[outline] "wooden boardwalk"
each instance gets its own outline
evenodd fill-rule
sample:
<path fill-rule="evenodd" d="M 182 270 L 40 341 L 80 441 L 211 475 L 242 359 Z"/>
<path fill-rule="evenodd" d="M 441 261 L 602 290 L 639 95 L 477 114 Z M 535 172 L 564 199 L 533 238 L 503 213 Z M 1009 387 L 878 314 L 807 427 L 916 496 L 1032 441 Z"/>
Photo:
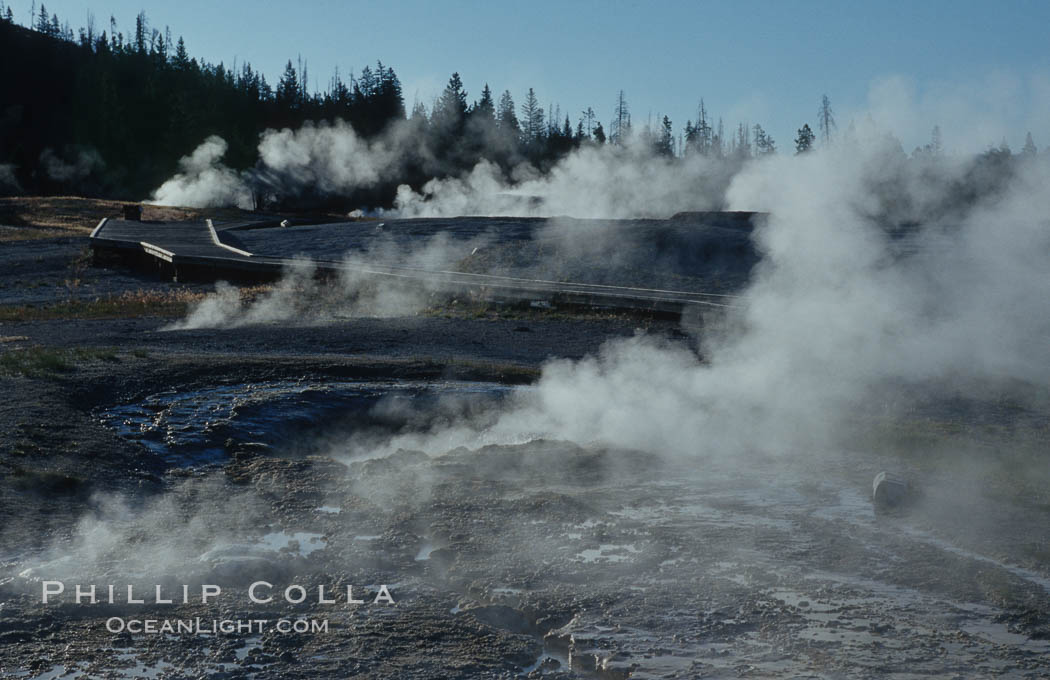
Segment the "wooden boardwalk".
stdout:
<path fill-rule="evenodd" d="M 249 252 L 236 236 L 236 229 L 260 225 L 256 222 L 215 223 L 211 221 L 163 223 L 104 218 L 91 234 L 90 243 L 97 256 L 148 267 L 174 279 L 260 281 L 274 281 L 297 260 L 290 257 L 259 256 Z M 352 275 L 419 285 L 427 290 L 455 295 L 470 293 L 489 300 L 557 305 L 562 304 L 648 311 L 677 314 L 690 307 L 733 307 L 733 296 L 655 289 L 541 280 L 375 264 L 362 265 L 333 260 L 313 259 L 317 274 L 321 276 Z"/>

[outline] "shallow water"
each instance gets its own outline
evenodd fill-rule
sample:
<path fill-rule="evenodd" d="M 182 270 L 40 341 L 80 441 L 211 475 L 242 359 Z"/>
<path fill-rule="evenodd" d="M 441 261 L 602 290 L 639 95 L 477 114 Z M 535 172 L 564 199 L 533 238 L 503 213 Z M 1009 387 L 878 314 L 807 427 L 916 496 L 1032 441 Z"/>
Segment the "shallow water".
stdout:
<path fill-rule="evenodd" d="M 120 436 L 140 443 L 175 468 L 223 462 L 235 447 L 280 453 L 308 452 L 315 435 L 345 434 L 368 429 L 393 433 L 424 429 L 437 418 L 459 416 L 498 401 L 515 388 L 493 383 L 457 381 L 307 381 L 219 384 L 194 390 L 158 392 L 134 403 L 114 406 L 98 411 L 97 417 Z"/>

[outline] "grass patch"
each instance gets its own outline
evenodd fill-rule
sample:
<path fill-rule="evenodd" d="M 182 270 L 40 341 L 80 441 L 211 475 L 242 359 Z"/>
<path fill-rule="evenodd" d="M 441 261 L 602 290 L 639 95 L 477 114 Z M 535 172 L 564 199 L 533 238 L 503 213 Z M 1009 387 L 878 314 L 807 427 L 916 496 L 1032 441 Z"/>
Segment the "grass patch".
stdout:
<path fill-rule="evenodd" d="M 45 239 L 78 235 L 66 229 L 52 228 L 20 227 L 14 226 L 0 225 L 0 242 L 8 242 Z"/>
<path fill-rule="evenodd" d="M 98 361 L 119 361 L 116 351 L 111 348 L 91 348 L 59 349 L 34 346 L 15 349 L 0 353 L 0 375 L 22 375 L 32 377 L 46 375 L 53 375 L 74 370 L 77 364 Z"/>
<path fill-rule="evenodd" d="M 106 319 L 148 316 L 179 317 L 186 314 L 190 305 L 203 299 L 207 293 L 186 290 L 164 291 L 151 291 L 139 290 L 87 300 L 74 299 L 47 305 L 12 305 L 0 306 L 0 322 L 9 322 L 66 319 Z"/>
<path fill-rule="evenodd" d="M 31 197 L 18 196 L 0 198 L 0 238 L 0 242 L 7 241 L 88 235 L 103 218 L 121 217 L 125 205 L 135 205 L 130 202 L 63 196 Z M 249 213 L 236 209 L 210 209 L 206 210 L 163 206 L 143 205 L 143 219 L 149 221 L 199 220 L 208 217 L 234 219 Z"/>

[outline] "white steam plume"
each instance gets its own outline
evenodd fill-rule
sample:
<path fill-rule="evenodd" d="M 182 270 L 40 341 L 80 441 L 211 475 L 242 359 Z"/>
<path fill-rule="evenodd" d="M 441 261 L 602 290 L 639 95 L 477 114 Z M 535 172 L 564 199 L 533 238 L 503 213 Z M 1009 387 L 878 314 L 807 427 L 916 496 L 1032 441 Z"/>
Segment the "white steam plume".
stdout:
<path fill-rule="evenodd" d="M 875 198 L 872 189 L 898 170 L 886 159 L 887 149 L 875 140 L 856 149 L 777 159 L 749 166 L 735 179 L 729 192 L 730 208 L 769 211 L 771 216 L 755 237 L 764 259 L 742 301 L 738 332 L 708 348 L 708 362 L 701 365 L 678 351 L 637 341 L 608 347 L 602 357 L 575 364 L 558 363 L 546 371 L 531 415 L 552 423 L 554 432 L 576 441 L 599 439 L 648 449 L 654 447 L 680 452 L 711 450 L 792 450 L 825 444 L 845 420 L 906 384 L 999 386 L 1008 380 L 1045 385 L 1050 372 L 1050 280 L 1044 275 L 1050 262 L 1050 196 L 1038 190 L 1050 177 L 1046 162 L 1028 165 L 1003 196 L 985 201 L 961 217 L 942 224 L 928 224 L 910 237 L 909 254 L 900 255 L 883 226 L 869 216 Z M 944 182 L 907 182 L 908 199 L 917 204 L 935 201 Z"/>
<path fill-rule="evenodd" d="M 718 209 L 722 205 L 724 191 L 740 164 L 735 161 L 714 161 L 698 155 L 675 162 L 655 154 L 640 135 L 623 146 L 587 144 L 565 157 L 544 175 L 525 162 L 514 168 L 507 179 L 497 165 L 483 159 L 465 176 L 429 180 L 418 193 L 406 185 L 399 185 L 392 216 L 522 215 L 626 218 L 631 217 L 666 217 L 681 211 Z M 265 130 L 258 147 L 260 160 L 254 174 L 258 181 L 286 193 L 312 192 L 327 195 L 346 194 L 400 178 L 407 159 L 417 156 L 426 147 L 412 124 L 394 125 L 381 137 L 368 141 L 359 137 L 348 123 L 337 121 L 333 123 L 305 124 L 301 129 Z M 180 172 L 154 192 L 152 203 L 196 207 L 251 206 L 252 191 L 249 179 L 220 163 L 227 146 L 221 138 L 211 136 L 190 156 L 180 160 Z"/>
<path fill-rule="evenodd" d="M 361 139 L 349 124 L 337 119 L 336 123 L 306 124 L 298 130 L 266 130 L 262 135 L 258 149 L 261 163 L 266 172 L 276 176 L 283 188 L 299 190 L 305 188 L 329 194 L 370 186 L 389 176 L 398 168 L 399 160 L 405 151 L 400 146 L 400 136 L 392 133 L 371 142 Z"/>
<path fill-rule="evenodd" d="M 315 324 L 329 322 L 335 318 L 372 317 L 383 318 L 416 314 L 430 302 L 436 284 L 411 277 L 386 276 L 378 277 L 372 272 L 376 263 L 430 271 L 448 269 L 486 241 L 484 237 L 456 243 L 443 234 L 408 247 L 389 240 L 379 240 L 364 251 L 345 254 L 337 276 L 327 281 L 317 280 L 315 263 L 302 257 L 292 262 L 272 289 L 251 301 L 244 301 L 238 288 L 224 282 L 217 283 L 215 292 L 194 305 L 186 318 L 167 326 L 165 330 L 209 328 L 232 328 L 276 322 Z"/>
<path fill-rule="evenodd" d="M 255 206 L 251 191 L 243 177 L 220 162 L 229 145 L 221 138 L 212 134 L 192 154 L 179 160 L 180 171 L 155 191 L 150 202 L 154 204 L 193 207 L 210 207 L 233 206 L 250 210 Z"/>
<path fill-rule="evenodd" d="M 76 150 L 75 158 L 68 162 L 57 154 L 50 148 L 45 148 L 40 156 L 40 165 L 50 179 L 61 182 L 73 182 L 85 179 L 93 173 L 104 169 L 105 164 L 100 154 L 94 148 Z"/>
<path fill-rule="evenodd" d="M 465 215 L 519 215 L 546 216 L 563 215 L 584 218 L 668 217 L 678 212 L 721 209 L 723 194 L 739 164 L 733 161 L 714 160 L 697 154 L 675 161 L 655 154 L 639 135 L 623 147 L 611 145 L 584 145 L 557 163 L 547 174 L 541 175 L 528 165 L 519 166 L 513 173 L 513 183 L 504 180 L 498 167 L 488 162 L 479 163 L 466 177 L 430 180 L 418 194 L 406 185 L 399 186 L 394 211 L 399 217 L 435 217 Z"/>
<path fill-rule="evenodd" d="M 7 194 L 21 194 L 22 188 L 15 175 L 15 166 L 12 164 L 4 164 L 0 163 L 0 195 Z"/>
<path fill-rule="evenodd" d="M 453 447 L 516 442 L 541 437 L 625 447 L 667 455 L 782 453 L 827 450 L 849 441 L 857 416 L 911 407 L 910 400 L 961 394 L 976 398 L 1024 387 L 1017 395 L 1037 393 L 1050 381 L 1050 243 L 1050 194 L 1041 190 L 1050 179 L 1048 158 L 1036 158 L 1022 164 L 1004 191 L 896 235 L 879 217 L 889 207 L 907 203 L 915 213 L 949 201 L 970 168 L 967 163 L 915 166 L 879 136 L 853 146 L 752 164 L 736 177 L 728 193 L 731 209 L 770 211 L 754 238 L 764 257 L 722 336 L 708 338 L 703 361 L 686 349 L 644 337 L 608 343 L 598 356 L 578 361 L 556 361 L 546 366 L 540 381 L 492 424 L 478 429 L 466 422 L 439 432 L 395 438 L 387 449 L 415 448 L 438 454 Z"/>

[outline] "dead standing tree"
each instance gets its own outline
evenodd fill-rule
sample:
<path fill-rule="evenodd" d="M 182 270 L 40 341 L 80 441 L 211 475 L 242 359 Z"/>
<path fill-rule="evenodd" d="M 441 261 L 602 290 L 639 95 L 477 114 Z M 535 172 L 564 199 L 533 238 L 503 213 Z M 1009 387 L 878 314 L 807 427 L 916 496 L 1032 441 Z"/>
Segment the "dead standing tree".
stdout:
<path fill-rule="evenodd" d="M 822 140 L 825 147 L 831 144 L 831 130 L 837 127 L 830 104 L 830 98 L 824 93 L 818 116 Z"/>

